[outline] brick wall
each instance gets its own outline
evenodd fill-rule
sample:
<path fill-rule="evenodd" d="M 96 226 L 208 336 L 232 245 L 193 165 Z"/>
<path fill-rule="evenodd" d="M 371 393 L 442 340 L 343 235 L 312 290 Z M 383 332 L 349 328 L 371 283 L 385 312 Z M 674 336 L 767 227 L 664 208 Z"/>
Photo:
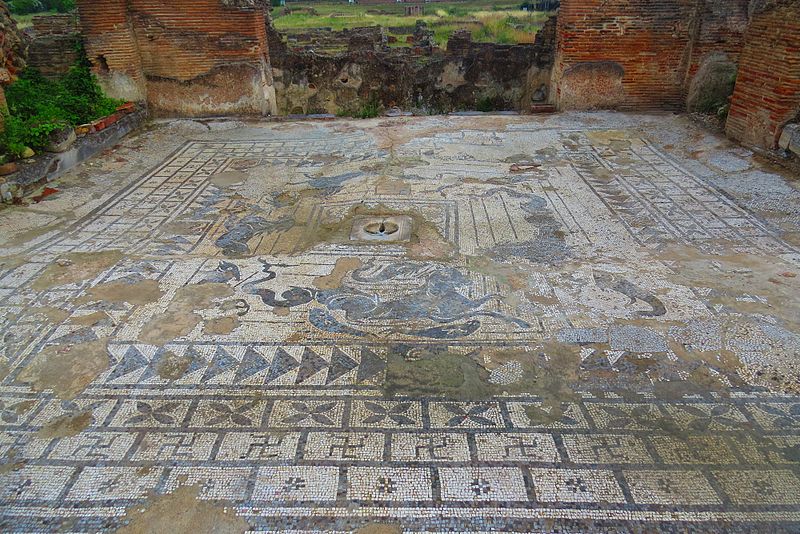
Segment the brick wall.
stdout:
<path fill-rule="evenodd" d="M 724 54 L 732 61 L 737 63 L 744 44 L 745 33 L 749 23 L 748 6 L 750 0 L 714 0 L 697 2 L 694 9 L 691 28 L 692 39 L 690 43 L 691 55 L 686 75 L 686 86 L 690 83 L 691 78 L 696 74 L 704 59 L 715 53 Z"/>
<path fill-rule="evenodd" d="M 138 99 L 146 100 L 155 114 L 204 115 L 243 113 L 267 113 L 273 110 L 266 27 L 268 14 L 265 0 L 79 0 L 82 26 L 89 56 L 97 72 L 107 80 L 106 86 L 136 87 L 140 92 Z"/>
<path fill-rule="evenodd" d="M 33 28 L 29 33 L 28 66 L 35 68 L 47 77 L 57 77 L 66 73 L 78 60 L 77 48 L 79 36 L 79 31 L 77 17 L 72 14 L 64 14 L 33 17 Z"/>
<path fill-rule="evenodd" d="M 714 52 L 728 53 L 736 61 L 747 22 L 747 0 L 562 0 L 558 18 L 558 48 L 554 78 L 556 101 L 562 109 L 603 107 L 625 110 L 666 109 L 680 110 L 684 108 L 688 84 L 704 58 Z"/>
<path fill-rule="evenodd" d="M 72 35 L 78 32 L 78 24 L 77 17 L 70 12 L 65 14 L 51 14 L 44 16 L 33 16 L 32 21 L 33 30 L 38 35 Z"/>
<path fill-rule="evenodd" d="M 112 97 L 135 101 L 146 101 L 145 79 L 133 29 L 129 23 L 127 6 L 129 0 L 77 0 L 81 30 L 84 37 L 86 51 L 105 90 Z"/>
<path fill-rule="evenodd" d="M 740 61 L 739 71 L 727 124 L 727 131 L 729 136 L 744 143 L 770 149 L 775 148 L 782 128 L 787 121 L 797 118 L 800 113 L 800 1 L 779 1 L 764 10 L 755 12 L 747 33 L 746 42 Z"/>

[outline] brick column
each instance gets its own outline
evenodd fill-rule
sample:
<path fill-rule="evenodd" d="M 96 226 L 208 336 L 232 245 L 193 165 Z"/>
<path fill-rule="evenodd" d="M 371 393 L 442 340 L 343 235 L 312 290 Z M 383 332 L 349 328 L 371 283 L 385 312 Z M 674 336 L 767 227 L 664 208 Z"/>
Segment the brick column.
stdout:
<path fill-rule="evenodd" d="M 126 0 L 77 0 L 81 30 L 84 37 L 87 55 L 107 94 L 112 97 L 135 101 L 141 101 L 147 99 L 141 60 L 137 47 L 133 29 L 128 16 Z"/>
<path fill-rule="evenodd" d="M 747 33 L 746 42 L 740 61 L 739 70 L 726 128 L 730 137 L 743 143 L 769 149 L 776 148 L 782 127 L 800 113 L 800 1 L 784 1 L 783 4 L 763 12 L 755 13 Z"/>

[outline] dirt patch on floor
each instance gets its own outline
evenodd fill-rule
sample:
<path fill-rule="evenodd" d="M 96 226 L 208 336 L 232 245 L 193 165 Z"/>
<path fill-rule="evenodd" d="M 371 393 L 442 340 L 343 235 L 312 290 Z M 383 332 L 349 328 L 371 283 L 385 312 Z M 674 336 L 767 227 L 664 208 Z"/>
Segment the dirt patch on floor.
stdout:
<path fill-rule="evenodd" d="M 467 269 L 473 272 L 494 278 L 500 283 L 508 286 L 513 290 L 528 289 L 528 273 L 519 267 L 511 264 L 503 263 L 496 261 L 484 256 L 469 256 L 466 263 Z"/>
<path fill-rule="evenodd" d="M 187 355 L 179 356 L 168 350 L 162 357 L 157 365 L 156 370 L 158 374 L 162 379 L 171 380 L 176 380 L 184 376 L 193 361 L 191 357 Z"/>
<path fill-rule="evenodd" d="M 62 309 L 48 306 L 43 307 L 35 307 L 30 309 L 29 313 L 33 315 L 41 315 L 50 323 L 55 324 L 59 324 L 66 320 L 70 316 L 70 312 Z"/>
<path fill-rule="evenodd" d="M 245 182 L 248 178 L 248 174 L 244 172 L 236 170 L 231 170 L 218 173 L 213 175 L 209 178 L 209 182 L 214 185 L 221 188 L 225 188 Z"/>
<path fill-rule="evenodd" d="M 490 380 L 500 381 L 494 387 L 498 394 L 523 394 L 538 397 L 543 403 L 538 406 L 529 406 L 526 413 L 531 421 L 541 424 L 550 424 L 563 418 L 563 403 L 578 401 L 581 397 L 575 392 L 579 385 L 581 361 L 579 347 L 553 342 L 538 345 L 533 351 L 497 349 L 489 349 L 482 352 L 479 360 L 484 368 L 492 372 Z M 499 373 L 506 369 L 515 369 L 516 375 L 507 371 Z M 503 384 L 504 379 L 509 382 Z"/>
<path fill-rule="evenodd" d="M 350 236 L 356 218 L 368 216 L 382 217 L 397 216 L 409 216 L 413 221 L 410 241 L 391 243 L 405 248 L 410 259 L 443 261 L 455 256 L 455 247 L 443 237 L 436 226 L 424 218 L 419 212 L 393 209 L 382 205 L 368 207 L 360 204 L 354 206 L 338 221 L 324 222 L 314 225 L 307 225 L 306 210 L 299 210 L 293 215 L 295 222 L 293 226 L 287 230 L 282 230 L 276 235 L 266 234 L 264 241 L 271 243 L 271 252 L 275 254 L 298 254 L 323 244 L 346 244 L 356 246 L 376 245 L 375 241 L 351 241 Z"/>
<path fill-rule="evenodd" d="M 0 475 L 5 475 L 19 470 L 25 467 L 27 461 L 23 459 L 19 460 L 17 459 L 18 451 L 12 448 L 8 450 L 5 456 L 0 463 Z"/>
<path fill-rule="evenodd" d="M 107 338 L 102 338 L 98 340 L 72 345 L 51 345 L 44 348 L 22 371 L 18 377 L 18 381 L 31 383 L 33 389 L 37 391 L 51 390 L 60 398 L 64 400 L 71 400 L 79 394 L 98 376 L 108 368 L 110 362 L 107 346 Z"/>
<path fill-rule="evenodd" d="M 196 486 L 182 486 L 170 494 L 151 498 L 144 506 L 140 505 L 129 508 L 125 517 L 129 523 L 117 530 L 117 534 L 148 534 L 177 533 L 195 534 L 202 533 L 225 534 L 240 534 L 250 529 L 250 525 L 243 518 L 236 516 L 233 512 L 215 504 L 198 498 L 200 489 Z"/>
<path fill-rule="evenodd" d="M 14 247 L 22 245 L 34 240 L 39 237 L 53 231 L 54 231 L 64 228 L 64 223 L 60 222 L 56 222 L 47 225 L 39 226 L 21 232 L 13 235 L 10 239 L 4 241 L 4 246 L 9 247 Z M 33 216 L 37 215 L 34 211 Z"/>
<path fill-rule="evenodd" d="M 440 396 L 460 400 L 486 399 L 492 396 L 493 388 L 488 382 L 488 373 L 468 355 L 455 354 L 444 351 L 431 350 L 414 354 L 413 359 L 407 359 L 409 356 L 391 350 L 388 356 L 385 389 L 386 397 L 405 396 L 421 397 Z"/>
<path fill-rule="evenodd" d="M 30 257 L 23 255 L 11 255 L 7 256 L 0 256 L 0 270 L 12 270 L 24 265 L 30 261 Z"/>
<path fill-rule="evenodd" d="M 93 278 L 117 263 L 123 258 L 123 252 L 115 250 L 110 251 L 83 253 L 69 253 L 47 267 L 37 279 L 31 284 L 31 288 L 37 291 L 43 291 L 54 287 L 77 283 Z"/>
<path fill-rule="evenodd" d="M 479 400 L 488 399 L 498 395 L 521 394 L 539 397 L 544 401 L 546 413 L 555 420 L 560 419 L 561 403 L 579 399 L 574 389 L 579 383 L 580 359 L 578 347 L 557 343 L 547 343 L 532 351 L 501 349 L 487 349 L 467 354 L 456 354 L 443 349 L 427 349 L 413 353 L 389 350 L 385 390 L 386 396 L 441 396 L 461 400 Z"/>
<path fill-rule="evenodd" d="M 103 321 L 107 320 L 111 318 L 105 311 L 98 311 L 85 315 L 75 316 L 71 318 L 71 323 L 85 326 L 93 326 Z"/>
<path fill-rule="evenodd" d="M 227 316 L 225 317 L 215 318 L 205 321 L 203 329 L 204 333 L 208 335 L 227 335 L 234 331 L 240 325 L 238 318 L 233 316 Z"/>
<path fill-rule="evenodd" d="M 135 305 L 142 305 L 157 301 L 162 295 L 158 281 L 154 280 L 143 280 L 135 283 L 115 282 L 101 284 L 88 289 L 84 295 L 75 300 L 75 304 L 83 304 L 96 301 L 125 302 Z"/>
<path fill-rule="evenodd" d="M 73 414 L 67 414 L 59 417 L 51 421 L 40 429 L 37 433 L 37 438 L 46 439 L 62 438 L 76 435 L 90 426 L 93 420 L 92 410 L 88 410 Z"/>
<path fill-rule="evenodd" d="M 761 313 L 781 318 L 796 330 L 800 330 L 800 309 L 796 305 L 796 297 L 800 292 L 800 269 L 777 258 L 734 252 L 723 254 L 705 254 L 693 248 L 682 246 L 672 246 L 658 254 L 658 258 L 677 263 L 673 270 L 675 274 L 670 277 L 676 282 L 691 287 L 707 287 L 715 290 L 710 299 L 710 303 L 723 305 L 743 313 Z M 739 299 L 743 294 L 763 296 L 766 302 L 755 302 Z"/>
<path fill-rule="evenodd" d="M 316 288 L 324 290 L 336 289 L 340 287 L 344 278 L 352 271 L 361 267 L 363 262 L 358 258 L 350 257 L 338 258 L 331 274 L 316 278 L 313 283 Z"/>
<path fill-rule="evenodd" d="M 402 534 L 403 530 L 400 525 L 392 524 L 384 524 L 373 523 L 364 526 L 355 531 L 355 534 Z"/>
<path fill-rule="evenodd" d="M 205 284 L 195 284 L 182 287 L 177 290 L 174 297 L 164 312 L 155 314 L 144 326 L 138 338 L 143 342 L 160 346 L 182 336 L 189 334 L 199 323 L 203 321 L 203 317 L 196 312 L 213 306 L 214 301 L 232 296 L 234 292 L 230 286 L 220 283 L 207 283 Z"/>

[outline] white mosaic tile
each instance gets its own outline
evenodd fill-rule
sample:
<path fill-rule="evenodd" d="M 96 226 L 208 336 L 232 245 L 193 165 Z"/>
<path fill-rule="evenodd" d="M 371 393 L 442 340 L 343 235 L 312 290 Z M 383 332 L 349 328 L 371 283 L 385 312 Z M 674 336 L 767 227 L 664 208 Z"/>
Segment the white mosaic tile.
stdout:
<path fill-rule="evenodd" d="M 282 466 L 278 467 L 259 467 L 252 497 L 253 501 L 260 502 L 287 501 L 312 501 L 319 502 L 336 500 L 338 481 L 338 468 L 334 467 L 314 466 Z"/>
<path fill-rule="evenodd" d="M 401 502 L 416 501 L 432 500 L 431 477 L 430 470 L 425 468 L 386 468 L 364 467 L 349 467 L 348 472 L 348 498 L 360 500 Z"/>
<path fill-rule="evenodd" d="M 522 472 L 519 468 L 491 467 L 483 468 L 437 468 L 441 484 L 442 499 L 449 501 L 527 501 L 528 499 Z"/>
<path fill-rule="evenodd" d="M 623 492 L 613 473 L 607 470 L 549 469 L 532 468 L 530 471 L 534 486 L 537 501 L 548 503 L 626 503 Z"/>

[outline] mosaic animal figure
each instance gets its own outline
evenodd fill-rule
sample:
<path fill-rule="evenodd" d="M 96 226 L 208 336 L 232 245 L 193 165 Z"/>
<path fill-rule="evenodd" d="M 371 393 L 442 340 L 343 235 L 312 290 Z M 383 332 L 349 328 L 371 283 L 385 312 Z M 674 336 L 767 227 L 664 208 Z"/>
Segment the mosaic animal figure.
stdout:
<path fill-rule="evenodd" d="M 601 271 L 593 271 L 593 277 L 597 286 L 602 289 L 615 291 L 628 297 L 631 305 L 639 300 L 651 306 L 652 310 L 648 311 L 640 311 L 636 313 L 643 317 L 654 317 L 666 315 L 666 308 L 662 301 L 654 295 L 625 279 L 616 276 L 610 273 Z"/>
<path fill-rule="evenodd" d="M 396 279 L 416 276 L 419 286 L 410 294 L 403 294 L 385 299 L 377 292 L 364 289 L 346 287 L 318 292 L 316 299 L 330 310 L 342 310 L 347 319 L 355 322 L 372 321 L 409 322 L 424 320 L 440 323 L 449 323 L 478 316 L 493 317 L 512 323 L 522 328 L 531 327 L 525 321 L 496 312 L 482 309 L 484 305 L 496 298 L 494 294 L 475 299 L 466 296 L 457 290 L 469 284 L 469 279 L 457 269 L 438 265 L 432 271 L 428 265 L 405 262 L 376 269 L 375 263 L 369 263 L 352 274 L 353 281 L 370 282 L 378 286 L 392 285 Z"/>
<path fill-rule="evenodd" d="M 316 290 L 312 288 L 308 288 L 293 286 L 282 292 L 279 299 L 274 290 L 267 288 L 259 287 L 259 285 L 273 280 L 277 277 L 277 273 L 273 269 L 273 267 L 286 267 L 286 265 L 280 264 L 274 265 L 260 258 L 259 261 L 262 265 L 262 272 L 265 276 L 259 278 L 242 284 L 242 288 L 246 293 L 259 296 L 263 303 L 274 308 L 289 308 L 306 304 L 314 300 Z"/>

